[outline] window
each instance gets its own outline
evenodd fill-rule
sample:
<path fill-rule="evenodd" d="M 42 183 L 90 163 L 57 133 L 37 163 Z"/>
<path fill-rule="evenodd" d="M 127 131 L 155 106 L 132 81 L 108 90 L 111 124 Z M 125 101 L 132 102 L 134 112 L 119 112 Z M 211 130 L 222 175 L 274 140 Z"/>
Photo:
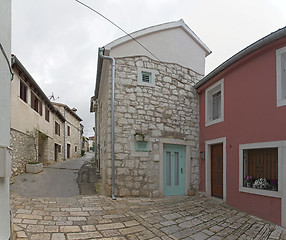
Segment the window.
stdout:
<path fill-rule="evenodd" d="M 70 126 L 67 126 L 67 135 L 70 136 Z"/>
<path fill-rule="evenodd" d="M 269 190 L 278 191 L 278 148 L 261 148 L 257 149 L 243 149 L 243 171 L 244 181 L 243 186 L 248 187 Z M 258 179 L 263 179 L 261 181 Z"/>
<path fill-rule="evenodd" d="M 20 83 L 20 97 L 23 101 L 27 103 L 27 92 L 28 88 L 21 80 Z"/>
<path fill-rule="evenodd" d="M 77 146 L 75 146 L 75 152 L 77 152 Z"/>
<path fill-rule="evenodd" d="M 56 121 L 55 123 L 55 134 L 59 135 L 60 137 L 60 126 Z"/>
<path fill-rule="evenodd" d="M 244 192 L 255 194 L 281 198 L 281 189 L 282 177 L 281 173 L 282 163 L 282 156 L 286 153 L 285 149 L 286 141 L 278 141 L 274 142 L 267 142 L 259 143 L 243 144 L 239 146 L 239 191 Z"/>
<path fill-rule="evenodd" d="M 45 119 L 48 123 L 50 118 L 49 115 L 50 117 L 50 112 L 48 108 L 46 106 L 45 109 Z"/>
<path fill-rule="evenodd" d="M 151 76 L 152 76 L 150 72 L 143 72 L 142 70 L 141 75 L 141 82 L 144 83 L 151 83 Z"/>
<path fill-rule="evenodd" d="M 39 103 L 39 113 L 42 117 L 43 113 L 42 106 L 42 102 L 40 100 Z"/>
<path fill-rule="evenodd" d="M 36 95 L 31 91 L 31 108 L 35 110 L 37 112 L 42 116 L 42 103 Z"/>
<path fill-rule="evenodd" d="M 206 90 L 206 97 L 205 102 L 206 100 L 205 113 L 205 125 L 207 126 L 220 122 L 224 121 L 224 79 L 222 79 L 210 87 Z"/>
<path fill-rule="evenodd" d="M 277 107 L 286 105 L 286 46 L 282 48 L 277 50 L 276 53 L 276 69 L 277 87 Z"/>
<path fill-rule="evenodd" d="M 149 86 L 155 87 L 155 71 L 150 69 L 140 68 L 138 68 L 138 74 L 137 81 L 138 85 Z"/>

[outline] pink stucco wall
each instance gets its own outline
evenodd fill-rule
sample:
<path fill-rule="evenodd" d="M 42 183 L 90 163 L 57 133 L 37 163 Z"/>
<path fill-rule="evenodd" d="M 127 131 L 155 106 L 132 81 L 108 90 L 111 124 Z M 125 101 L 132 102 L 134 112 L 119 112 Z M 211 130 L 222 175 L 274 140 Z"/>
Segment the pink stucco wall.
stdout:
<path fill-rule="evenodd" d="M 277 107 L 276 102 L 276 50 L 286 45 L 286 38 L 274 42 L 237 62 L 216 76 L 207 83 L 199 88 L 200 98 L 200 151 L 205 151 L 205 141 L 223 137 L 226 137 L 226 180 L 227 184 L 226 189 L 226 203 L 241 210 L 268 220 L 280 225 L 281 223 L 281 199 L 239 192 L 239 145 L 243 144 L 273 141 L 286 140 L 285 122 L 286 116 L 286 106 Z M 205 89 L 224 77 L 224 121 L 207 127 L 205 127 Z M 200 160 L 200 180 L 199 191 L 205 191 L 205 160 Z"/>

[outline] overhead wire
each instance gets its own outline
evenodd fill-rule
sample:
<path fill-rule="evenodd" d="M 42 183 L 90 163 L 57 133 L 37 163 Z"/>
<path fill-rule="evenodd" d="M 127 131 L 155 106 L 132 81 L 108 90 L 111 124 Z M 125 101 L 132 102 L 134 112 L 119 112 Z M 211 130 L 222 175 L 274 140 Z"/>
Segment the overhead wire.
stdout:
<path fill-rule="evenodd" d="M 92 11 L 96 13 L 105 19 L 119 29 L 123 32 L 138 44 L 143 48 L 155 58 L 161 63 L 168 69 L 172 71 L 168 66 L 164 63 L 153 53 L 146 47 L 136 39 L 130 34 L 123 29 L 115 23 L 106 17 L 102 14 L 91 7 L 82 2 L 78 0 L 74 0 Z"/>

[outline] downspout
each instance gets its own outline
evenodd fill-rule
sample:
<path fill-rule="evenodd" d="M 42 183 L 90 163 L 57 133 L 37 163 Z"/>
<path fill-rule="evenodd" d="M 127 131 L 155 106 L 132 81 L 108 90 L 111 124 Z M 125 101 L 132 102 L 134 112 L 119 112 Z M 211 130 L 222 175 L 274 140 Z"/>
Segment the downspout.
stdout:
<path fill-rule="evenodd" d="M 115 96 L 114 98 L 115 80 L 115 59 L 112 57 L 103 55 L 104 48 L 100 48 L 99 51 L 99 55 L 102 59 L 106 59 L 112 61 L 112 96 L 111 117 L 111 144 L 112 170 L 112 200 L 116 200 L 116 198 L 114 194 L 115 182 L 115 170 L 114 163 L 115 159 L 114 154 L 114 104 Z"/>
<path fill-rule="evenodd" d="M 65 126 L 66 128 L 65 122 L 67 121 L 64 121 L 64 149 L 63 147 L 64 153 L 64 162 L 66 160 L 65 155 L 65 151 L 66 153 L 65 149 L 66 145 L 65 147 L 65 136 L 66 138 L 65 133 Z M 65 117 L 65 106 L 64 108 L 64 119 Z"/>

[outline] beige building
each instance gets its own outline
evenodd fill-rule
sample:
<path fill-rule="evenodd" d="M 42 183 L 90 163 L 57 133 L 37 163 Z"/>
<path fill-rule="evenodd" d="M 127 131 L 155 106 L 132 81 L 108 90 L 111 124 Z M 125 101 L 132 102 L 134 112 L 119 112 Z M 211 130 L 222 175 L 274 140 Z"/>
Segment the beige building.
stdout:
<path fill-rule="evenodd" d="M 166 195 L 186 194 L 191 184 L 197 188 L 199 181 L 199 115 L 198 96 L 193 86 L 204 76 L 205 58 L 211 51 L 206 46 L 182 20 L 151 27 L 137 31 L 130 35 L 138 41 L 131 40 L 130 36 L 125 36 L 114 41 L 99 49 L 97 74 L 95 94 L 91 101 L 91 111 L 95 111 L 95 143 L 97 147 L 96 156 L 102 178 L 103 185 L 111 196 L 141 196 L 156 197 Z M 113 79 L 112 64 L 115 71 Z"/>
<path fill-rule="evenodd" d="M 50 164 L 56 161 L 61 161 L 65 159 L 65 148 L 65 138 L 70 137 L 65 135 L 65 130 L 66 122 L 70 121 L 68 116 L 66 119 L 63 114 L 54 106 L 33 78 L 17 58 L 16 56 L 12 55 L 12 68 L 14 75 L 13 81 L 11 81 L 11 125 L 10 138 L 12 150 L 12 177 L 25 172 L 25 163 L 37 161 L 42 162 L 45 164 Z M 77 157 L 79 155 L 73 155 L 73 157 Z M 78 142 L 80 141 L 78 136 Z"/>
<path fill-rule="evenodd" d="M 53 102 L 52 104 L 57 108 L 64 117 L 66 120 L 64 124 L 63 133 L 64 135 L 63 146 L 65 146 L 63 150 L 64 152 L 64 159 L 77 158 L 81 156 L 81 141 L 82 143 L 81 134 L 81 126 L 80 122 L 83 120 L 76 114 L 77 110 L 76 108 L 70 109 L 67 105 Z"/>

